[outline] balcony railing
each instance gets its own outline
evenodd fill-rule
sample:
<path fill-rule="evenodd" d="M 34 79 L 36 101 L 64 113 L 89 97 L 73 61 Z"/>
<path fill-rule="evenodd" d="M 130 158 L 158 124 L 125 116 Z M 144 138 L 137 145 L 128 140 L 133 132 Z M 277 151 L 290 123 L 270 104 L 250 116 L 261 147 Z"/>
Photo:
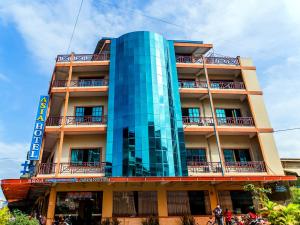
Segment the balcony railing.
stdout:
<path fill-rule="evenodd" d="M 194 174 L 201 173 L 221 173 L 222 171 L 221 167 L 221 163 L 219 162 L 188 162 L 188 172 L 191 173 L 196 173 Z"/>
<path fill-rule="evenodd" d="M 250 161 L 248 162 L 225 162 L 225 172 L 229 173 L 230 172 L 266 172 L 266 170 L 265 165 L 263 161 Z"/>
<path fill-rule="evenodd" d="M 65 125 L 102 125 L 107 123 L 107 117 L 105 116 L 66 116 Z M 48 117 L 47 121 L 46 122 L 46 126 L 60 126 L 62 125 L 63 117 Z"/>
<path fill-rule="evenodd" d="M 103 53 L 99 54 L 75 54 L 73 60 L 73 61 L 78 62 L 95 61 L 106 61 L 110 59 L 110 54 L 108 53 Z M 71 58 L 71 55 L 58 55 L 56 61 L 59 62 L 70 62 Z"/>
<path fill-rule="evenodd" d="M 105 163 L 101 162 L 90 162 L 72 163 L 68 162 L 70 163 L 60 163 L 58 167 L 56 163 L 41 163 L 38 168 L 38 174 L 44 174 L 42 175 L 51 174 L 55 174 L 55 173 L 58 168 L 58 173 L 61 174 L 78 174 L 99 173 L 104 173 L 105 171 Z"/>
<path fill-rule="evenodd" d="M 213 126 L 214 124 L 213 118 L 211 117 L 197 117 L 183 116 L 182 119 L 183 120 L 183 124 L 188 125 L 205 126 Z"/>
<path fill-rule="evenodd" d="M 245 89 L 245 86 L 243 82 L 236 82 L 220 81 L 211 81 L 210 84 L 211 88 L 216 89 Z"/>
<path fill-rule="evenodd" d="M 205 63 L 208 64 L 217 64 L 234 65 L 239 65 L 239 61 L 238 58 L 230 57 L 205 57 Z M 176 62 L 179 63 L 199 63 L 199 64 L 203 63 L 203 61 L 202 57 L 187 56 L 177 55 L 176 58 Z"/>
<path fill-rule="evenodd" d="M 218 117 L 217 120 L 218 125 L 223 126 L 254 126 L 253 118 L 251 117 Z"/>
<path fill-rule="evenodd" d="M 181 80 L 177 81 L 179 82 L 179 87 L 182 88 L 207 88 L 207 83 L 204 81 L 190 81 Z"/>
<path fill-rule="evenodd" d="M 70 85 L 70 87 L 85 87 L 102 86 L 107 86 L 108 84 L 108 80 L 104 79 L 81 79 L 77 80 L 71 80 Z M 67 80 L 54 80 L 52 86 L 55 87 L 66 87 L 67 85 Z"/>

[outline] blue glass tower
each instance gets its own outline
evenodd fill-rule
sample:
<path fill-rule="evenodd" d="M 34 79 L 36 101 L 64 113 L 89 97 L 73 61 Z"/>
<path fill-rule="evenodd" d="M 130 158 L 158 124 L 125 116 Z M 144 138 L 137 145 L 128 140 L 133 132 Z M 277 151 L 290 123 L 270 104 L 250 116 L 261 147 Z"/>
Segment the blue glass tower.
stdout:
<path fill-rule="evenodd" d="M 186 158 L 179 92 L 174 49 L 174 45 L 172 41 L 168 41 L 155 32 L 140 32 L 132 32 L 111 40 L 111 46 L 108 114 L 107 142 L 106 155 L 107 166 L 106 171 L 107 176 L 187 176 Z"/>

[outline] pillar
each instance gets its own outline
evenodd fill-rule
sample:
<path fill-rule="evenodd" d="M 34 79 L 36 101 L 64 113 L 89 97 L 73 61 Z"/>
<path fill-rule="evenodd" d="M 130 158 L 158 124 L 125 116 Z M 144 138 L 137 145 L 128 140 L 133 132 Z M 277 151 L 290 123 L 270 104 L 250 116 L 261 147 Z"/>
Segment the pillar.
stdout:
<path fill-rule="evenodd" d="M 213 211 L 216 207 L 218 203 L 218 200 L 217 191 L 215 187 L 216 186 L 211 186 L 209 189 L 209 194 L 210 200 L 211 210 Z"/>
<path fill-rule="evenodd" d="M 167 199 L 167 191 L 164 189 L 158 189 L 157 193 L 158 203 L 158 216 L 161 217 L 166 217 L 168 216 Z"/>
<path fill-rule="evenodd" d="M 47 220 L 46 225 L 52 225 L 54 218 L 56 202 L 56 191 L 55 187 L 51 187 L 49 199 L 47 214 Z"/>
<path fill-rule="evenodd" d="M 113 193 L 111 189 L 105 189 L 103 190 L 103 194 L 102 211 L 102 218 L 110 218 L 112 217 L 113 209 Z"/>

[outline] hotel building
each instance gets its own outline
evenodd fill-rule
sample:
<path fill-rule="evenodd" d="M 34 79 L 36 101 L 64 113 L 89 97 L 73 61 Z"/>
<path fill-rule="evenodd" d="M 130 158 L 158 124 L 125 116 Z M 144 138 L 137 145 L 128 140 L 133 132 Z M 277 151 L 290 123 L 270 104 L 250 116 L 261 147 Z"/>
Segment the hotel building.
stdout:
<path fill-rule="evenodd" d="M 132 32 L 116 38 L 102 38 L 98 43 L 93 54 L 82 54 L 58 55 L 56 60 L 49 90 L 49 99 L 46 115 L 45 127 L 38 159 L 30 163 L 34 165 L 33 175 L 28 179 L 2 180 L 2 188 L 11 206 L 17 206 L 26 200 L 27 204 L 34 204 L 41 214 L 47 216 L 47 225 L 52 224 L 53 220 L 60 215 L 72 217 L 73 224 L 100 224 L 101 219 L 117 217 L 123 224 L 140 224 L 142 219 L 153 215 L 159 217 L 160 224 L 180 224 L 180 216 L 191 213 L 199 223 L 206 223 L 217 203 L 238 213 L 246 213 L 250 205 L 255 205 L 249 193 L 243 191 L 243 185 L 250 183 L 261 185 L 278 181 L 294 180 L 295 177 L 285 175 L 275 144 L 261 89 L 256 74 L 256 68 L 250 58 L 217 56 L 210 53 L 213 45 L 201 41 L 167 40 L 159 34 L 151 32 Z"/>

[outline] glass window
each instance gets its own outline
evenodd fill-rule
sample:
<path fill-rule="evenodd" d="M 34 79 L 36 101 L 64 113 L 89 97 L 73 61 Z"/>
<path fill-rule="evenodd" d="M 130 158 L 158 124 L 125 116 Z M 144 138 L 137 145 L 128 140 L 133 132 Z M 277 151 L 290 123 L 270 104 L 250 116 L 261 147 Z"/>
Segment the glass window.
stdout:
<path fill-rule="evenodd" d="M 234 151 L 234 150 L 225 149 L 224 152 L 225 163 L 226 162 L 235 162 Z"/>
<path fill-rule="evenodd" d="M 138 216 L 157 216 L 158 214 L 157 192 L 155 191 L 128 191 L 126 192 L 113 192 L 113 216 L 133 217 Z"/>
<path fill-rule="evenodd" d="M 248 149 L 224 149 L 224 157 L 226 162 L 246 162 L 251 161 L 251 159 L 250 154 Z"/>
<path fill-rule="evenodd" d="M 198 108 L 182 108 L 182 116 L 187 117 L 188 122 L 193 123 L 199 123 L 200 121 L 200 109 Z"/>
<path fill-rule="evenodd" d="M 240 213 L 244 214 L 248 213 L 253 204 L 252 196 L 250 192 L 238 191 L 230 191 L 230 193 L 232 204 L 233 210 L 235 213 L 242 214 Z"/>
<path fill-rule="evenodd" d="M 103 106 L 94 106 L 92 107 L 76 107 L 75 110 L 76 122 L 102 122 L 103 112 Z"/>
<path fill-rule="evenodd" d="M 71 163 L 99 163 L 101 160 L 100 148 L 97 148 L 93 149 L 71 149 Z"/>
<path fill-rule="evenodd" d="M 191 164 L 193 164 L 203 162 L 207 162 L 206 154 L 206 150 L 204 149 L 186 149 L 187 155 L 187 161 L 188 165 Z"/>
<path fill-rule="evenodd" d="M 168 191 L 167 193 L 168 215 L 171 216 L 180 216 L 188 214 L 189 215 L 207 215 L 211 214 L 210 202 L 209 195 L 208 191 Z"/>

